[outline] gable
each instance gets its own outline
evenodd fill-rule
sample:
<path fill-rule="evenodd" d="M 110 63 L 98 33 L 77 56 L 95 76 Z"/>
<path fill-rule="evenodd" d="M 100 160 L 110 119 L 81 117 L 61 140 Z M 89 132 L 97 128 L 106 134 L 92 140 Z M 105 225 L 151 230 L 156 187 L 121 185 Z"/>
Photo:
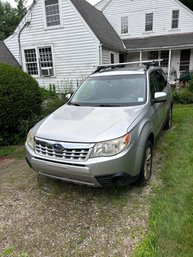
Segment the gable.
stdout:
<path fill-rule="evenodd" d="M 108 5 L 103 11 L 104 14 L 119 35 L 122 39 L 136 37 L 157 36 L 157 35 L 177 33 L 188 33 L 193 32 L 193 12 L 185 6 L 178 0 L 134 0 L 130 1 L 124 0 L 109 0 Z M 145 27 L 146 15 L 152 13 L 153 15 L 153 28 L 150 32 L 146 33 Z M 172 14 L 174 10 L 179 10 L 179 27 L 175 30 L 171 27 L 172 21 Z M 121 17 L 128 17 L 128 33 L 122 33 L 121 28 Z"/>

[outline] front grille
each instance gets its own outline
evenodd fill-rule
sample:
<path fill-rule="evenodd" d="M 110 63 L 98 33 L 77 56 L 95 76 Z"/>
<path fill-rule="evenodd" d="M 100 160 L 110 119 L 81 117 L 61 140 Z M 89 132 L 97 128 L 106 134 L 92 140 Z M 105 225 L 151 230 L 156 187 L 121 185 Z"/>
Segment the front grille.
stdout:
<path fill-rule="evenodd" d="M 62 150 L 58 150 L 54 149 L 54 146 L 55 142 L 36 140 L 36 143 L 35 150 L 37 154 L 42 156 L 49 157 L 56 159 L 65 160 L 71 160 L 82 161 L 86 159 L 87 159 L 88 155 L 89 155 L 90 147 L 83 147 L 81 148 L 79 147 L 84 145 L 80 144 L 82 145 L 78 145 L 78 143 L 76 148 L 76 144 L 65 143 L 61 143 L 59 144 L 63 146 L 63 149 Z"/>

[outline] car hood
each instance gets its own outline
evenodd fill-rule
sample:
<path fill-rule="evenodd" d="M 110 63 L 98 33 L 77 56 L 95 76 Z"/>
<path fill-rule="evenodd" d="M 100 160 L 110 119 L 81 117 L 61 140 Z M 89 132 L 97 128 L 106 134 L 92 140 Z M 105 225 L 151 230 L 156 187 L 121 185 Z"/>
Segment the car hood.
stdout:
<path fill-rule="evenodd" d="M 50 115 L 41 123 L 36 131 L 36 136 L 41 138 L 58 141 L 73 142 L 86 142 L 88 143 L 104 141 L 120 137 L 127 133 L 129 128 L 134 121 L 140 114 L 143 110 L 145 106 L 121 107 L 94 107 L 72 106 L 66 104 L 60 108 Z"/>

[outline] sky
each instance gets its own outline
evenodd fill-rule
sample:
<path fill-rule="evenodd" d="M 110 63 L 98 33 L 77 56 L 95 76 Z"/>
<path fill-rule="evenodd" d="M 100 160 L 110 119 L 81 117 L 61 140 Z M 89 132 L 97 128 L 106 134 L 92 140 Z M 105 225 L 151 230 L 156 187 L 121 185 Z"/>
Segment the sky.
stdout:
<path fill-rule="evenodd" d="M 16 3 L 14 0 L 2 0 L 5 2 L 9 2 L 10 3 L 12 7 L 16 7 L 17 4 Z M 99 2 L 101 0 L 86 0 L 93 5 Z M 33 1 L 34 0 L 26 0 L 26 6 L 29 6 Z"/>

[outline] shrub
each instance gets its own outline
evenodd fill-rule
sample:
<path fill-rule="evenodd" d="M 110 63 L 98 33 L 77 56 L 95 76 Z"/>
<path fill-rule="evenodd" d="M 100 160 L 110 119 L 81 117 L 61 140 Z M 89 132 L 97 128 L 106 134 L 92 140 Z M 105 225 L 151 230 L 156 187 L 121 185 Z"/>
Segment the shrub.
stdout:
<path fill-rule="evenodd" d="M 22 141 L 30 127 L 32 127 L 37 120 L 39 115 L 41 114 L 41 107 L 42 99 L 39 87 L 37 82 L 29 75 L 25 73 L 21 70 L 17 68 L 4 64 L 0 64 L 0 145 L 16 144 Z"/>
<path fill-rule="evenodd" d="M 193 79 L 189 81 L 188 86 L 189 92 L 190 90 L 193 94 Z"/>
<path fill-rule="evenodd" d="M 188 87 L 184 88 L 182 88 L 177 92 L 178 91 L 173 91 L 173 100 L 175 103 L 188 104 L 192 104 L 193 102 L 193 92 L 190 91 Z"/>

